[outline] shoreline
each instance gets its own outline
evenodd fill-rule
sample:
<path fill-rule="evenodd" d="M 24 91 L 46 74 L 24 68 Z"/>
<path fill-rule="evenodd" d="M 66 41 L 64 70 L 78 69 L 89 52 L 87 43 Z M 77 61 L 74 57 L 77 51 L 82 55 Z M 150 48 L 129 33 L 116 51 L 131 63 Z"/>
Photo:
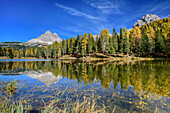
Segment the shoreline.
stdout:
<path fill-rule="evenodd" d="M 6 57 L 0 57 L 0 60 L 18 60 L 16 59 L 21 60 L 23 59 L 24 60 L 28 59 L 29 60 L 33 59 L 31 60 L 39 60 L 37 59 L 46 60 L 72 60 L 87 61 L 135 61 L 150 60 L 169 60 L 170 58 L 162 58 L 164 57 L 160 58 L 155 58 L 139 57 L 130 57 L 132 56 L 126 57 L 115 57 L 105 58 L 101 58 L 89 57 L 89 56 L 77 58 L 75 57 L 67 57 L 69 56 L 65 57 L 65 56 L 62 57 L 54 59 L 56 58 L 47 58 L 49 59 L 42 58 L 30 57 L 14 58 L 13 59 Z"/>

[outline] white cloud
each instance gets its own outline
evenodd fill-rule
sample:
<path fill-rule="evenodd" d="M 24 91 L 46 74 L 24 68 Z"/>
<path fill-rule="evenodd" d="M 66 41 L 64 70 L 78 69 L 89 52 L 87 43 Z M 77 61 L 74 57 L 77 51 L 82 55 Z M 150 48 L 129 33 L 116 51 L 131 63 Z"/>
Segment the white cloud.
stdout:
<path fill-rule="evenodd" d="M 117 14 L 121 15 L 124 14 L 119 8 L 116 2 L 108 0 L 86 0 L 88 1 L 84 1 L 92 7 L 99 9 L 102 13 L 109 14 Z"/>
<path fill-rule="evenodd" d="M 56 3 L 55 5 L 58 7 L 59 7 L 68 11 L 69 14 L 77 16 L 81 16 L 85 17 L 89 19 L 96 20 L 103 20 L 98 17 L 93 16 L 79 11 L 69 7 L 64 6 L 60 4 Z"/>

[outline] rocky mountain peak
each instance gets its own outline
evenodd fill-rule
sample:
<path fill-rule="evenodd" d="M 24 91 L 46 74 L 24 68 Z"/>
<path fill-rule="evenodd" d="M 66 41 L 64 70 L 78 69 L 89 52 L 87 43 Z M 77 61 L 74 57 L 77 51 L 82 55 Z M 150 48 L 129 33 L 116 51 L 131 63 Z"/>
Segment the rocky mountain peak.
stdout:
<path fill-rule="evenodd" d="M 62 40 L 56 33 L 52 34 L 50 31 L 47 31 L 39 37 L 38 35 L 38 38 L 32 39 L 27 42 L 28 43 L 35 44 L 39 43 L 37 44 L 50 45 L 54 42 L 57 41 L 57 42 L 61 42 Z"/>
<path fill-rule="evenodd" d="M 44 33 L 45 34 L 50 34 L 51 35 L 52 34 L 49 30 Z"/>
<path fill-rule="evenodd" d="M 142 20 L 137 20 L 137 21 L 133 26 L 133 27 L 138 26 L 139 27 L 147 24 L 148 23 L 152 23 L 154 21 L 161 19 L 159 16 L 152 14 L 147 14 L 140 19 Z"/>

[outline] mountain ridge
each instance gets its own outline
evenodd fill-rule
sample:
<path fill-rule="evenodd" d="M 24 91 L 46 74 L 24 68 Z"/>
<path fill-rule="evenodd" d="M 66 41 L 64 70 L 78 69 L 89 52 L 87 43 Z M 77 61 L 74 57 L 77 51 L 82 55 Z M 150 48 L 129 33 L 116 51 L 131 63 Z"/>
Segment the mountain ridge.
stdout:
<path fill-rule="evenodd" d="M 144 15 L 141 19 L 142 20 L 137 20 L 137 22 L 133 25 L 133 29 L 135 26 L 140 27 L 147 24 L 148 23 L 152 23 L 154 21 L 162 19 L 157 15 L 153 14 L 148 14 Z"/>
<path fill-rule="evenodd" d="M 30 44 L 34 43 L 33 44 L 35 43 L 47 45 L 51 45 L 53 42 L 58 41 L 56 42 L 61 42 L 62 40 L 56 33 L 52 34 L 49 30 L 47 31 L 43 34 L 42 34 L 36 38 L 30 40 L 25 43 L 32 43 Z"/>

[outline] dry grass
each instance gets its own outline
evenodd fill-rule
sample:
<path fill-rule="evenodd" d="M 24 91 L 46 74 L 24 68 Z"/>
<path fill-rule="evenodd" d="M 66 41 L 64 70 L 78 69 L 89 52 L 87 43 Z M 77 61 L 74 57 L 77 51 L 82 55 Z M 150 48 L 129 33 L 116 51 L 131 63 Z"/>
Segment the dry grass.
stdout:
<path fill-rule="evenodd" d="M 103 113 L 101 112 L 105 113 L 106 112 L 106 108 L 103 104 L 103 107 L 101 107 L 97 106 L 97 103 L 93 93 L 92 92 L 92 96 L 88 97 L 87 96 L 83 96 L 83 98 L 78 98 L 78 97 L 76 94 L 77 98 L 75 102 L 72 101 L 72 99 L 68 98 L 68 95 L 66 96 L 64 100 L 65 100 L 63 104 L 59 103 L 63 100 L 62 98 L 65 93 L 69 90 L 65 89 L 58 95 L 60 95 L 59 97 L 55 97 L 50 103 L 44 103 L 44 106 L 39 109 L 42 113 Z M 30 105 L 31 100 L 27 98 L 28 99 L 23 99 L 24 96 L 19 96 L 19 98 L 18 99 L 14 98 L 14 94 L 18 91 L 19 91 L 15 81 L 13 81 L 9 83 L 3 83 L 0 81 L 1 90 L 0 103 L 0 113 L 26 113 L 31 111 L 33 106 Z M 43 99 L 42 101 L 44 102 Z"/>

